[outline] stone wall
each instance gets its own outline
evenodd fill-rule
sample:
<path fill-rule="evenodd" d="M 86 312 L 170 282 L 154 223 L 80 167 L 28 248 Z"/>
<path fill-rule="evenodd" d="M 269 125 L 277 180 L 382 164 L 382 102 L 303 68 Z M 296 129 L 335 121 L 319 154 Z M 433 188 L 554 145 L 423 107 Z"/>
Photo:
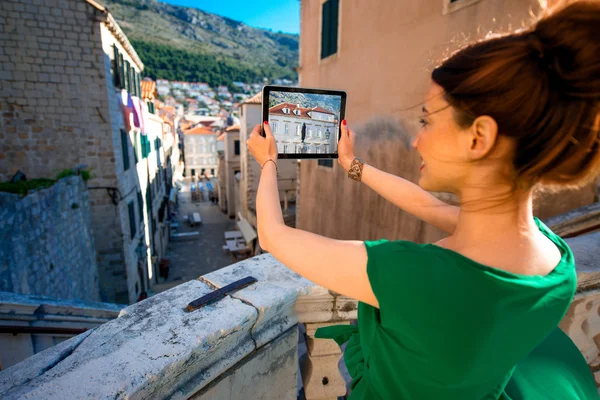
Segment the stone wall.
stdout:
<path fill-rule="evenodd" d="M 16 170 L 21 170 L 29 177 L 53 177 L 61 170 L 85 163 L 91 171 L 92 179 L 88 182 L 92 224 L 94 232 L 102 300 L 123 303 L 134 302 L 148 279 L 150 265 L 145 265 L 143 277 L 139 274 L 136 248 L 141 240 L 149 241 L 143 226 L 136 226 L 136 235 L 131 239 L 127 204 L 135 202 L 136 224 L 142 225 L 144 220 L 137 205 L 138 192 L 144 193 L 146 180 L 154 178 L 155 170 L 148 171 L 148 163 L 135 163 L 133 146 L 140 133 L 128 132 L 130 141 L 127 145 L 129 168 L 125 169 L 121 130 L 124 126 L 119 99 L 121 89 L 113 85 L 113 44 L 138 73 L 144 67 L 125 36 L 110 14 L 99 4 L 82 0 L 7 0 L 0 2 L 0 43 L 0 143 L 0 180 L 9 179 Z M 162 135 L 162 126 L 157 128 Z"/>
<path fill-rule="evenodd" d="M 95 301 L 100 300 L 96 254 L 91 230 L 90 209 L 86 185 L 79 176 L 71 176 L 60 180 L 50 188 L 40 190 L 23 197 L 7 193 L 0 193 L 0 291 L 37 295 L 44 295 L 59 299 L 75 299 Z"/>

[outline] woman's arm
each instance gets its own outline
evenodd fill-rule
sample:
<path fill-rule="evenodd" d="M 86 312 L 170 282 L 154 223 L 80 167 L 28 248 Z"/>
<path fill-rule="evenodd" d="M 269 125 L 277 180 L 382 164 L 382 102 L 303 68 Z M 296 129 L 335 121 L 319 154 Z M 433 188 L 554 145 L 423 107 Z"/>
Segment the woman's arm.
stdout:
<path fill-rule="evenodd" d="M 403 210 L 440 229 L 450 234 L 454 232 L 458 219 L 460 208 L 455 206 L 450 205 L 438 199 L 434 196 L 417 185 L 405 179 L 385 172 L 365 163 L 363 167 L 361 181 L 389 201 Z"/>
<path fill-rule="evenodd" d="M 257 227 L 260 244 L 286 266 L 308 279 L 324 287 L 376 307 L 379 305 L 371 287 L 367 274 L 367 253 L 363 241 L 345 241 L 332 239 L 308 232 L 286 226 L 283 219 L 278 190 L 276 169 L 277 151 L 274 138 L 269 127 L 265 124 L 265 138 L 260 136 L 260 125 L 256 126 L 248 141 L 249 149 L 262 167 L 256 202 L 257 212 Z"/>
<path fill-rule="evenodd" d="M 286 226 L 283 220 L 277 185 L 276 167 L 273 162 L 266 162 L 262 171 L 257 196 L 257 226 L 260 245 L 267 250 L 277 259 L 289 268 L 313 282 L 336 292 L 379 308 L 378 302 L 371 287 L 367 273 L 367 253 L 363 241 L 345 241 L 333 239 Z"/>
<path fill-rule="evenodd" d="M 400 208 L 424 221 L 433 225 L 450 234 L 454 232 L 458 220 L 459 208 L 445 203 L 411 182 L 397 176 L 387 173 L 365 164 L 363 168 L 361 180 L 380 195 Z M 349 170 L 351 162 L 355 158 L 354 151 L 355 133 L 347 125 L 344 119 L 341 125 L 341 137 L 338 143 L 338 162 L 345 171 Z"/>

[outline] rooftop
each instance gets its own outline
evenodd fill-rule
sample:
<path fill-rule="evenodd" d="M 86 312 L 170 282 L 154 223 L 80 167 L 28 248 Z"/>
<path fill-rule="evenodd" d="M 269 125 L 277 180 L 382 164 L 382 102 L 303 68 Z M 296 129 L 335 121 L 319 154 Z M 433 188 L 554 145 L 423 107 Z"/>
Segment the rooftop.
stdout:
<path fill-rule="evenodd" d="M 241 104 L 262 104 L 262 92 L 260 92 L 242 102 Z"/>
<path fill-rule="evenodd" d="M 184 131 L 184 134 L 187 135 L 209 134 L 215 134 L 215 133 L 211 128 L 199 125 L 191 129 Z"/>

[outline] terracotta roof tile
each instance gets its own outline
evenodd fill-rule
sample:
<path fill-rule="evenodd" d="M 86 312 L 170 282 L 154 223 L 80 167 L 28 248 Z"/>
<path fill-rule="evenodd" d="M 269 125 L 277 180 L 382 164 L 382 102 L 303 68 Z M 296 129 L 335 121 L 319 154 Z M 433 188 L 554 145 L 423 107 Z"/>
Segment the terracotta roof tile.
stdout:
<path fill-rule="evenodd" d="M 241 104 L 262 104 L 262 92 L 260 92 L 242 102 Z"/>
<path fill-rule="evenodd" d="M 336 115 L 331 112 L 319 107 L 310 108 L 298 107 L 297 104 L 287 103 L 281 103 L 269 109 L 269 114 L 284 115 L 292 117 L 299 118 L 312 119 L 307 112 L 314 111 L 331 115 Z M 285 108 L 289 108 L 290 110 L 288 114 L 284 113 L 283 110 Z M 294 113 L 295 109 L 300 111 L 300 116 Z"/>
<path fill-rule="evenodd" d="M 185 135 L 206 134 L 214 134 L 215 132 L 210 128 L 202 126 L 197 126 L 184 132 Z"/>
<path fill-rule="evenodd" d="M 141 86 L 142 98 L 145 99 L 154 99 L 156 96 L 156 85 L 155 81 L 149 80 L 145 80 L 145 79 L 141 81 Z"/>

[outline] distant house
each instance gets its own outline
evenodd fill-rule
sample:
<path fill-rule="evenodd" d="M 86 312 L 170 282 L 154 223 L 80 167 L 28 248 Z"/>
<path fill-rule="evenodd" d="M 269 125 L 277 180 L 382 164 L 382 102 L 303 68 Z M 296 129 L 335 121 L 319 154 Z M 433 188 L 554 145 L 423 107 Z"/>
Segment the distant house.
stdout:
<path fill-rule="evenodd" d="M 188 130 L 184 131 L 184 144 L 185 164 L 186 176 L 190 177 L 195 176 L 204 176 L 213 177 L 217 175 L 217 166 L 218 168 L 216 141 L 217 134 L 212 128 L 200 124 L 195 127 Z M 186 118 L 190 119 L 192 117 L 188 115 Z"/>
<path fill-rule="evenodd" d="M 277 142 L 279 152 L 285 153 L 289 152 L 322 154 L 335 151 L 337 143 L 338 122 L 337 117 L 334 113 L 319 107 L 308 108 L 302 107 L 298 104 L 285 103 L 281 103 L 269 109 L 269 121 L 273 133 Z"/>

